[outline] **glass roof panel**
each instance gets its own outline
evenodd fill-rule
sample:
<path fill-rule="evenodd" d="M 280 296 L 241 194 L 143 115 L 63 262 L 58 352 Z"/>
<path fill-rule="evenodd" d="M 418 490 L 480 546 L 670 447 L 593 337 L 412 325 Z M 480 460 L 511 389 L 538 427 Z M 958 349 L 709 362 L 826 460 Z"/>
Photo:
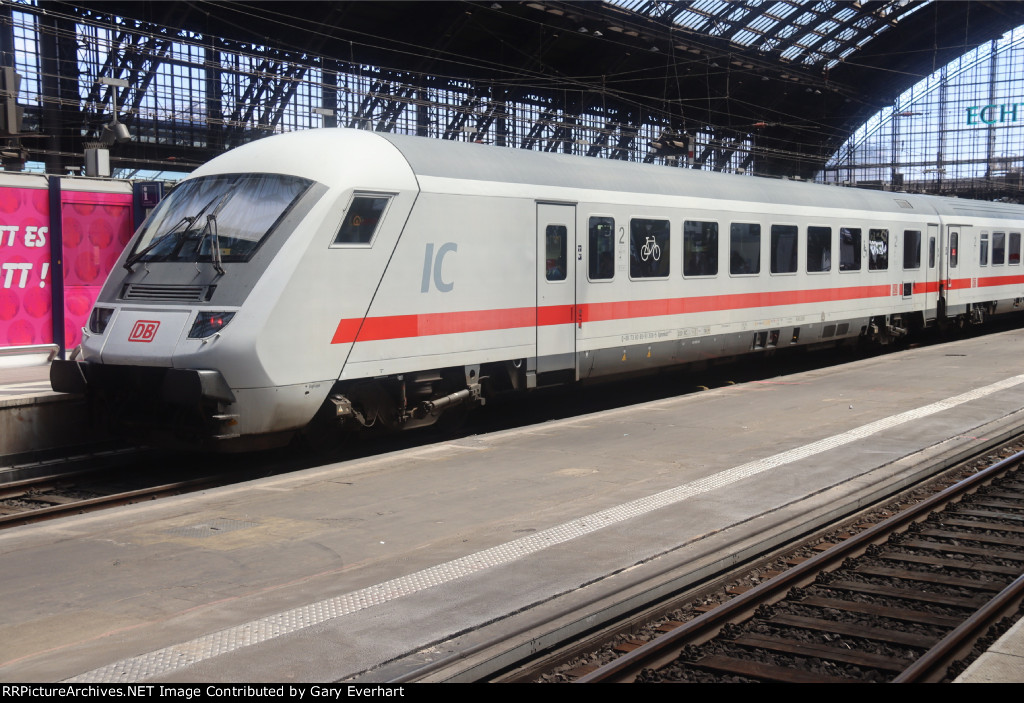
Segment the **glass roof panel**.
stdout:
<path fill-rule="evenodd" d="M 856 36 L 856 32 L 853 28 L 847 27 L 841 32 L 836 36 L 837 41 L 847 43 L 851 40 Z"/>
<path fill-rule="evenodd" d="M 817 15 L 813 13 L 809 12 L 804 12 L 798 16 L 794 22 L 795 25 L 804 26 L 812 22 L 817 19 Z"/>
<path fill-rule="evenodd" d="M 728 16 L 727 18 L 730 22 L 735 23 L 742 19 L 745 16 L 752 14 L 752 10 L 754 9 L 755 5 L 751 3 L 737 6 Z"/>
<path fill-rule="evenodd" d="M 711 23 L 706 16 L 692 12 L 687 10 L 679 13 L 673 18 L 675 23 L 687 28 L 700 31 Z"/>
<path fill-rule="evenodd" d="M 797 43 L 800 46 L 807 48 L 813 48 L 825 38 L 823 36 L 814 32 L 811 32 L 803 35 Z"/>
<path fill-rule="evenodd" d="M 775 33 L 775 37 L 780 41 L 786 39 L 795 34 L 800 30 L 794 26 L 788 26 L 783 28 Z"/>
<path fill-rule="evenodd" d="M 721 15 L 728 11 L 735 9 L 735 4 L 724 0 L 698 0 L 695 2 L 691 3 L 691 7 L 701 12 L 713 15 Z"/>
<path fill-rule="evenodd" d="M 799 5 L 795 2 L 791 0 L 783 0 L 774 4 L 766 13 L 767 14 L 779 20 L 787 18 L 791 14 L 795 12 L 799 9 Z"/>
<path fill-rule="evenodd" d="M 761 52 L 771 50 L 780 51 L 785 60 L 801 60 L 806 63 L 832 66 L 904 17 L 928 5 L 936 0 L 884 0 L 868 3 L 837 2 L 833 0 L 683 0 L 673 2 L 653 0 L 605 0 L 609 4 L 659 20 L 669 20 L 677 26 L 712 36 L 724 36 L 739 47 L 752 47 Z"/>
<path fill-rule="evenodd" d="M 793 45 L 788 48 L 781 53 L 782 58 L 792 61 L 799 57 L 800 54 L 803 53 L 804 49 L 797 45 Z"/>
<path fill-rule="evenodd" d="M 778 19 L 768 15 L 762 15 L 749 24 L 746 28 L 762 32 L 767 32 L 778 23 Z"/>
<path fill-rule="evenodd" d="M 758 32 L 751 31 L 748 29 L 742 29 L 731 37 L 732 42 L 740 46 L 749 46 L 755 43 L 763 40 L 763 35 Z"/>
<path fill-rule="evenodd" d="M 856 10 L 851 7 L 847 6 L 842 8 L 836 13 L 832 17 L 839 22 L 845 22 L 857 16 Z"/>
<path fill-rule="evenodd" d="M 831 55 L 835 53 L 839 49 L 841 45 L 837 40 L 833 39 L 828 41 L 824 44 L 817 50 L 824 55 Z"/>

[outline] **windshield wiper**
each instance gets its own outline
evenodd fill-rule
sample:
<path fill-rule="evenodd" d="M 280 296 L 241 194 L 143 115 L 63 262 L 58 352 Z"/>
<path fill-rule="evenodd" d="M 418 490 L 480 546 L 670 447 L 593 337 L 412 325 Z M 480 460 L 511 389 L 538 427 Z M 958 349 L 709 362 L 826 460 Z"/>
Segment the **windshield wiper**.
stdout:
<path fill-rule="evenodd" d="M 216 272 L 221 275 L 225 275 L 226 272 L 222 265 L 222 258 L 218 233 L 217 230 L 217 212 L 207 215 L 207 222 L 204 228 L 196 249 L 197 261 L 197 270 L 198 268 L 198 258 L 201 254 L 202 245 L 209 233 L 211 237 L 211 257 L 213 266 Z"/>
<path fill-rule="evenodd" d="M 123 265 L 129 272 L 133 272 L 132 266 L 153 249 L 173 235 L 178 235 L 191 229 L 191 225 L 199 220 L 202 214 L 206 212 L 214 202 L 222 202 L 227 193 L 213 198 L 194 216 L 185 216 L 170 230 L 164 234 L 154 239 L 151 243 L 141 250 L 136 252 L 128 257 Z M 187 223 L 188 226 L 181 230 L 182 223 Z"/>
<path fill-rule="evenodd" d="M 134 272 L 132 266 L 152 250 L 173 236 L 179 235 L 183 232 L 188 230 L 196 218 L 185 216 L 170 230 L 164 234 L 154 239 L 151 243 L 141 250 L 134 253 L 128 257 L 123 265 L 129 272 Z M 188 225 L 182 230 L 183 224 Z"/>
<path fill-rule="evenodd" d="M 222 265 L 222 257 L 217 227 L 217 216 L 229 201 L 231 196 L 238 186 L 237 181 L 221 196 L 213 212 L 207 216 L 207 220 L 196 248 L 196 259 L 197 269 L 202 250 L 202 246 L 208 234 L 211 235 L 211 258 L 215 271 L 220 275 L 225 275 L 225 270 Z"/>

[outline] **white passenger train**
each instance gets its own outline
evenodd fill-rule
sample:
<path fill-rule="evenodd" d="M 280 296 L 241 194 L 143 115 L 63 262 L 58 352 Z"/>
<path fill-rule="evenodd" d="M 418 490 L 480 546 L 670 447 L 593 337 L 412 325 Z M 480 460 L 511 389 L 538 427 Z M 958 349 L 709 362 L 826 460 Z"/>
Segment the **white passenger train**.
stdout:
<path fill-rule="evenodd" d="M 209 162 L 180 184 L 141 227 L 97 298 L 78 359 L 52 365 L 54 390 L 88 393 L 119 426 L 163 428 L 187 438 L 230 444 L 283 439 L 311 424 L 410 427 L 430 423 L 448 407 L 481 402 L 489 392 L 571 382 L 701 360 L 864 336 L 885 339 L 943 320 L 961 323 L 1016 309 L 1024 303 L 1024 269 L 1021 258 L 1024 206 L 840 188 L 342 129 L 288 133 L 247 144 Z"/>

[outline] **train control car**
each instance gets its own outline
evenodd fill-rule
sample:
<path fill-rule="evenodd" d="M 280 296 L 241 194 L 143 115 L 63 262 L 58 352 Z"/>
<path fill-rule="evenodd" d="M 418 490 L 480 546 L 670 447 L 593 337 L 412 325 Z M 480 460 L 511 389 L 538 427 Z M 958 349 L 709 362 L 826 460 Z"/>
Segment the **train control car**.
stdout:
<path fill-rule="evenodd" d="M 482 402 L 491 391 L 528 389 L 748 353 L 862 337 L 887 340 L 936 322 L 969 323 L 1022 307 L 1024 293 L 1021 257 L 1024 206 L 850 189 L 344 129 L 294 132 L 249 143 L 209 162 L 180 184 L 141 227 L 106 283 L 88 321 L 79 358 L 52 365 L 54 390 L 86 393 L 116 426 L 166 432 L 193 442 L 244 447 L 282 441 L 308 426 L 409 428 L 430 423 L 450 408 Z"/>

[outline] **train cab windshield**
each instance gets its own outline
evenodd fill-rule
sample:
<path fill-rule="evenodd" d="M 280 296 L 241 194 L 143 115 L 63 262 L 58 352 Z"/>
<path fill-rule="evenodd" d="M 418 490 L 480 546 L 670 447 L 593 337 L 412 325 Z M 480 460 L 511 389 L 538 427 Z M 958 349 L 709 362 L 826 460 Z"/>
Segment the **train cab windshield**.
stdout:
<path fill-rule="evenodd" d="M 147 221 L 125 265 L 129 268 L 137 262 L 241 262 L 248 261 L 292 206 L 314 182 L 308 179 L 276 174 L 230 174 L 201 177 L 186 181 L 180 185 L 164 200 Z"/>

